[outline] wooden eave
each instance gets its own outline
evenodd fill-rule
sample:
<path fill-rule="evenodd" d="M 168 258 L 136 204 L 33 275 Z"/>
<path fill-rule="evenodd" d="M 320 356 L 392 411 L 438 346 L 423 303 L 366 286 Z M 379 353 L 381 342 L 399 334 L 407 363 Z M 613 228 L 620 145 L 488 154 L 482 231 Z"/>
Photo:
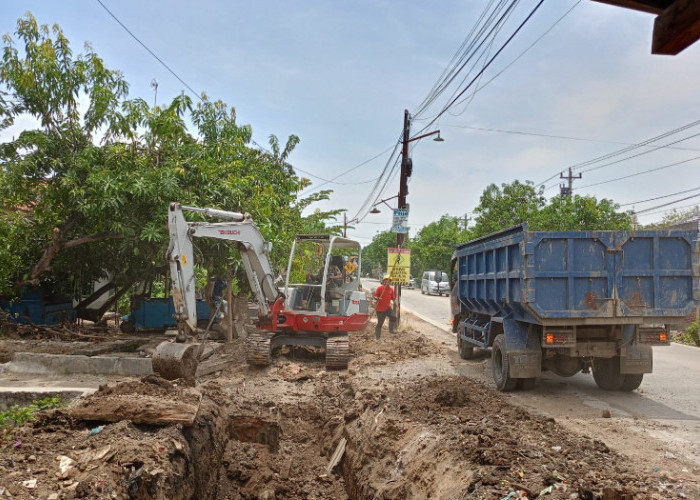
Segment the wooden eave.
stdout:
<path fill-rule="evenodd" d="M 593 0 L 598 2 L 620 7 L 632 9 L 657 15 L 654 23 L 651 52 L 655 54 L 668 55 L 676 55 L 695 42 L 700 38 L 700 3 L 696 0 Z"/>

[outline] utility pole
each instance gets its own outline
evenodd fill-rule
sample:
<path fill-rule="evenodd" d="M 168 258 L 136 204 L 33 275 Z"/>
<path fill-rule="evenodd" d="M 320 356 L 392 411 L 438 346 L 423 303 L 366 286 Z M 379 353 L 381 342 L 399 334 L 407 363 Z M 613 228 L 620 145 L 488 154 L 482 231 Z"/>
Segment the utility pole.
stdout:
<path fill-rule="evenodd" d="M 468 227 L 468 224 L 469 218 L 467 213 L 465 213 L 463 219 L 463 230 L 466 231 Z"/>
<path fill-rule="evenodd" d="M 404 113 L 403 139 L 402 146 L 402 153 L 400 177 L 400 184 L 398 196 L 398 209 L 406 209 L 406 199 L 408 192 L 407 182 L 409 175 L 409 167 L 408 169 L 409 155 L 410 117 L 409 111 L 406 109 Z M 396 284 L 395 288 L 397 309 L 396 314 L 397 318 L 396 327 L 400 324 L 401 302 L 401 284 Z M 397 233 L 397 247 L 401 249 L 405 241 L 405 237 L 404 233 Z"/>
<path fill-rule="evenodd" d="M 568 176 L 565 177 L 563 173 L 560 173 L 560 179 L 568 179 L 568 187 L 563 184 L 560 184 L 560 195 L 562 198 L 566 197 L 571 198 L 573 193 L 573 180 L 582 178 L 582 174 L 580 173 L 576 176 L 573 175 L 571 166 L 568 169 Z"/>

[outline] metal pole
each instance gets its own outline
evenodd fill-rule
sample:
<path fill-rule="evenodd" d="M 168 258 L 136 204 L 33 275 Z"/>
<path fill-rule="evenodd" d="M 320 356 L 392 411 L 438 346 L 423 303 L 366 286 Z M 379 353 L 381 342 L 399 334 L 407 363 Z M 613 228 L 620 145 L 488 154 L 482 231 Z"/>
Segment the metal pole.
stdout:
<path fill-rule="evenodd" d="M 408 193 L 407 180 L 407 170 L 408 156 L 409 152 L 408 148 L 410 132 L 410 115 L 407 108 L 404 113 L 404 122 L 401 165 L 400 180 L 400 185 L 398 197 L 398 208 L 403 210 L 406 206 L 406 198 Z M 400 323 L 401 303 L 401 284 L 396 284 L 397 322 L 397 328 Z M 402 233 L 397 233 L 397 245 L 400 250 L 403 246 L 405 235 Z"/>

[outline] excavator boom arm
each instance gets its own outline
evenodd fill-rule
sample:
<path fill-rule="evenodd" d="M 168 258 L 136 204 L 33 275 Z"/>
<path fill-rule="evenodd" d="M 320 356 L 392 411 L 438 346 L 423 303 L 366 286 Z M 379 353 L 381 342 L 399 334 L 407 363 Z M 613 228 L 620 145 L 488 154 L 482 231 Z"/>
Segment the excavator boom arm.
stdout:
<path fill-rule="evenodd" d="M 238 247 L 251 288 L 255 294 L 260 307 L 261 316 L 269 316 L 271 307 L 282 294 L 275 284 L 273 272 L 268 257 L 271 250 L 271 244 L 265 240 L 253 222 L 249 214 L 183 206 L 178 203 L 170 203 L 168 220 L 170 239 L 167 257 L 171 270 L 173 297 L 178 325 L 186 325 L 190 332 L 196 331 L 197 318 L 196 313 L 194 262 L 192 237 L 210 238 L 234 242 Z M 200 212 L 218 218 L 230 219 L 230 222 L 188 222 L 183 215 L 184 210 Z"/>

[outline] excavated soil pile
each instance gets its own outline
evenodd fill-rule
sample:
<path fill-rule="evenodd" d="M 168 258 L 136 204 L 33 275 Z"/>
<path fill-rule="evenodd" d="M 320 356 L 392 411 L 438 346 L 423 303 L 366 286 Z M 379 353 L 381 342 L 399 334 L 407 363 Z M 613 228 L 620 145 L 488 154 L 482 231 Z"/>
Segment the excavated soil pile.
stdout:
<path fill-rule="evenodd" d="M 227 369 L 190 390 L 154 377 L 102 387 L 87 405 L 104 411 L 124 404 L 124 395 L 132 395 L 134 405 L 150 402 L 149 414 L 158 414 L 154 397 L 165 400 L 160 416 L 167 415 L 168 404 L 199 405 L 194 424 L 147 425 L 124 419 L 116 422 L 85 420 L 72 416 L 72 407 L 45 413 L 34 422 L 7 430 L 0 451 L 0 497 L 27 498 L 242 499 L 354 499 L 367 498 L 508 499 L 522 498 L 608 500 L 686 498 L 700 498 L 679 484 L 652 478 L 599 441 L 565 431 L 556 421 L 528 413 L 508 403 L 493 389 L 454 375 L 435 373 L 421 367 L 440 365 L 447 356 L 445 346 L 422 335 L 420 324 L 413 320 L 399 335 L 375 340 L 372 328 L 351 337 L 352 360 L 348 371 L 325 372 L 323 357 L 312 349 L 286 349 L 265 369 L 253 369 L 244 364 L 240 342 L 225 350 L 232 361 Z"/>

